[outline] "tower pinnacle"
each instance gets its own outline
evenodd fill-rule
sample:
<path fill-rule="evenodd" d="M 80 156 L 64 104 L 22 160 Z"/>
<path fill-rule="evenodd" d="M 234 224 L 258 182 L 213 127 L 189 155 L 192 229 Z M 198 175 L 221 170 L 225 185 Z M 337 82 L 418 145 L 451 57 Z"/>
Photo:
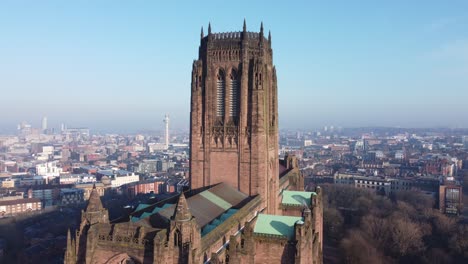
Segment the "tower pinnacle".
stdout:
<path fill-rule="evenodd" d="M 187 221 L 192 219 L 192 215 L 188 206 L 188 205 L 187 201 L 183 192 L 182 192 L 179 197 L 176 208 L 174 213 L 173 218 L 176 221 Z"/>
<path fill-rule="evenodd" d="M 243 32 L 246 32 L 246 20 L 244 17 L 243 28 Z"/>
<path fill-rule="evenodd" d="M 211 24 L 209 21 L 208 30 L 208 35 L 211 35 Z"/>
<path fill-rule="evenodd" d="M 86 212 L 97 212 L 102 210 L 103 208 L 102 202 L 101 202 L 99 193 L 97 191 L 95 184 L 94 184 L 90 195 L 88 204 L 86 208 Z"/>
<path fill-rule="evenodd" d="M 203 29 L 203 25 L 201 28 L 201 39 L 203 39 L 204 35 Z"/>

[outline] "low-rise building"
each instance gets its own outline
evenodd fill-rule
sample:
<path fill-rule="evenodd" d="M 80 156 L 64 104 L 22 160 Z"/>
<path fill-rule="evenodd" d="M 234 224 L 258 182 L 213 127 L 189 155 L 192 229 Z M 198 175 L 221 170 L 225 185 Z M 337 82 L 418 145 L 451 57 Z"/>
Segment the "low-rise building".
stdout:
<path fill-rule="evenodd" d="M 452 181 L 446 181 L 439 186 L 439 209 L 442 213 L 447 214 L 452 214 L 459 215 L 463 207 L 462 200 L 463 195 L 462 194 L 462 186 Z"/>
<path fill-rule="evenodd" d="M 62 173 L 62 168 L 58 167 L 57 165 L 57 161 L 52 161 L 54 162 L 49 162 L 41 164 L 36 165 L 36 174 L 45 178 L 53 177 L 57 177 L 61 175 L 59 174 Z"/>
<path fill-rule="evenodd" d="M 20 179 L 20 186 L 29 186 L 42 185 L 46 183 L 46 180 L 41 176 L 27 176 L 29 177 L 24 177 Z"/>
<path fill-rule="evenodd" d="M 37 189 L 30 189 L 28 192 L 28 197 L 31 198 L 36 198 L 41 200 L 44 206 L 49 206 L 53 205 L 56 200 L 58 199 L 60 191 L 61 190 L 57 188 L 53 189 L 49 189 L 39 188 Z"/>
<path fill-rule="evenodd" d="M 154 160 L 144 160 L 138 164 L 138 167 L 136 168 L 136 172 L 141 173 L 149 174 L 158 172 L 158 160 L 152 159 Z"/>
<path fill-rule="evenodd" d="M 84 191 L 83 189 L 75 188 L 65 188 L 60 190 L 60 203 L 62 206 L 71 205 L 75 205 L 80 204 L 84 202 Z"/>
<path fill-rule="evenodd" d="M 6 178 L 8 179 L 4 179 L 1 183 L 1 187 L 4 188 L 14 188 L 18 186 L 20 182 L 19 179 L 18 179 Z"/>
<path fill-rule="evenodd" d="M 106 189 L 110 188 L 110 185 L 105 185 L 105 184 L 101 182 L 98 182 L 94 183 L 83 183 L 77 184 L 76 183 L 75 188 L 82 189 L 84 193 L 84 199 L 87 200 L 88 200 L 92 191 L 94 186 L 95 186 L 97 192 L 100 196 L 104 196 Z"/>
<path fill-rule="evenodd" d="M 0 201 L 0 217 L 12 216 L 33 211 L 38 211 L 42 210 L 42 204 L 40 199 L 34 198 L 28 198 L 24 199 L 10 200 L 4 201 Z"/>
<path fill-rule="evenodd" d="M 383 177 L 373 177 L 363 176 L 356 174 L 348 174 L 336 173 L 334 176 L 334 183 L 337 184 L 351 185 L 357 188 L 369 189 L 382 192 L 384 194 L 388 194 L 391 192 L 392 182 L 391 180 Z"/>
<path fill-rule="evenodd" d="M 60 184 L 67 184 L 86 183 L 92 183 L 96 182 L 96 176 L 89 174 L 63 174 L 61 175 L 60 176 Z"/>
<path fill-rule="evenodd" d="M 121 186 L 125 184 L 128 184 L 133 182 L 137 182 L 141 179 L 139 179 L 139 175 L 135 174 L 135 173 L 124 170 L 102 170 L 97 172 L 97 174 L 103 178 L 104 176 L 108 177 L 111 181 L 111 187 L 116 188 Z"/>
<path fill-rule="evenodd" d="M 128 184 L 122 186 L 123 192 L 125 194 L 130 198 L 132 198 L 139 194 L 143 194 L 152 193 L 156 194 L 165 193 L 166 189 L 166 185 L 165 181 L 156 179 L 150 179 L 152 180 L 147 180 L 140 182 L 136 182 Z"/>
<path fill-rule="evenodd" d="M 66 184 L 74 184 L 80 181 L 81 178 L 79 174 L 61 174 L 59 178 L 59 182 L 61 185 Z"/>

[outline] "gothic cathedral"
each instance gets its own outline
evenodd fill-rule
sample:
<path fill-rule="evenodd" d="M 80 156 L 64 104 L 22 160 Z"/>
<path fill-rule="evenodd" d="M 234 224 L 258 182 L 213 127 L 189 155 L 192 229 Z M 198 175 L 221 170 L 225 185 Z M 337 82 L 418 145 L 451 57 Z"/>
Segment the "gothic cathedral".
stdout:
<path fill-rule="evenodd" d="M 210 24 L 206 37 L 202 29 L 199 51 L 199 58 L 193 62 L 191 94 L 190 165 L 190 190 L 153 204 L 140 204 L 128 217 L 110 221 L 107 210 L 102 206 L 98 192 L 93 189 L 87 208 L 83 211 L 80 229 L 68 233 L 65 263 L 163 263 L 167 264 L 186 263 L 235 263 L 281 263 L 322 264 L 323 217 L 322 192 L 319 186 L 314 192 L 304 191 L 304 179 L 299 169 L 296 157 L 289 155 L 280 160 L 278 148 L 278 107 L 276 70 L 273 64 L 272 39 L 270 34 L 265 38 L 262 24 L 259 32 L 249 32 L 244 21 L 243 30 L 238 32 L 212 33 Z"/>

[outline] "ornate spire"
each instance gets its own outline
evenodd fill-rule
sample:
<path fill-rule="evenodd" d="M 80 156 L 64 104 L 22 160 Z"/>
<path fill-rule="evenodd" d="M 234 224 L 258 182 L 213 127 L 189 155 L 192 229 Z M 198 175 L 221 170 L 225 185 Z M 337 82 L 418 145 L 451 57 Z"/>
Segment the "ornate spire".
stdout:
<path fill-rule="evenodd" d="M 173 220 L 178 221 L 187 221 L 192 219 L 192 215 L 188 206 L 187 200 L 186 199 L 184 193 L 181 193 L 179 197 L 175 211 L 173 216 Z"/>
<path fill-rule="evenodd" d="M 264 35 L 263 26 L 263 22 L 261 22 L 260 32 L 258 36 L 259 36 L 260 47 L 261 46 L 263 46 L 264 42 Z"/>
<path fill-rule="evenodd" d="M 268 37 L 268 41 L 271 46 L 271 31 L 269 31 Z"/>
<path fill-rule="evenodd" d="M 201 39 L 203 39 L 204 35 L 203 29 L 203 25 L 201 28 Z"/>
<path fill-rule="evenodd" d="M 246 30 L 246 20 L 244 17 L 243 27 L 243 31 L 245 34 Z"/>
<path fill-rule="evenodd" d="M 97 212 L 102 210 L 103 208 L 99 193 L 97 191 L 95 184 L 94 184 L 91 192 L 86 210 L 86 212 Z"/>
<path fill-rule="evenodd" d="M 208 35 L 211 35 L 211 24 L 209 21 L 208 30 Z"/>

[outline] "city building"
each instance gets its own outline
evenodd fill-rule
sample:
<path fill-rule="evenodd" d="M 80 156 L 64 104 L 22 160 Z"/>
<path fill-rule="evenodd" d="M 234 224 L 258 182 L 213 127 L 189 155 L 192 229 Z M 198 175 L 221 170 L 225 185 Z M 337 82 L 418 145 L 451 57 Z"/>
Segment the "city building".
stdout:
<path fill-rule="evenodd" d="M 462 186 L 452 181 L 446 181 L 439 186 L 439 209 L 442 213 L 447 214 L 452 214 L 459 215 L 463 207 L 462 198 L 463 200 L 462 190 Z"/>
<path fill-rule="evenodd" d="M 202 30 L 198 59 L 193 64 L 192 76 L 190 170 L 190 190 L 155 204 L 140 204 L 131 215 L 129 221 L 110 222 L 108 211 L 103 207 L 96 187 L 92 190 L 86 210 L 82 212 L 82 218 L 79 230 L 68 235 L 65 263 L 275 263 L 322 263 L 322 209 L 322 192 L 319 186 L 315 192 L 304 192 L 304 178 L 300 171 L 295 157 L 289 155 L 282 161 L 278 161 L 278 123 L 276 74 L 271 46 L 271 35 L 265 38 L 262 24 L 259 32 L 248 32 L 244 21 L 243 32 L 212 33 L 209 25 L 207 37 Z"/>
<path fill-rule="evenodd" d="M 40 199 L 34 198 L 24 198 L 26 199 L 8 200 L 4 201 L 0 201 L 0 218 L 8 216 L 14 216 L 19 214 L 26 213 L 34 211 L 38 211 L 42 210 L 42 204 Z"/>
<path fill-rule="evenodd" d="M 46 183 L 46 179 L 45 179 L 41 176 L 25 176 L 20 179 L 19 184 L 21 186 L 29 186 L 42 185 Z"/>
<path fill-rule="evenodd" d="M 59 182 L 61 185 L 68 184 L 73 184 L 77 183 L 81 181 L 81 178 L 79 174 L 61 174 L 59 178 Z"/>
<path fill-rule="evenodd" d="M 65 184 L 87 183 L 92 183 L 96 182 L 96 176 L 91 174 L 61 174 L 59 178 L 59 183 L 64 185 Z"/>
<path fill-rule="evenodd" d="M 31 198 L 35 198 L 41 200 L 42 204 L 45 206 L 50 206 L 54 204 L 58 199 L 60 194 L 60 190 L 59 188 L 55 188 L 47 187 L 47 185 L 43 186 L 40 186 L 32 188 L 28 190 L 28 197 Z"/>
<path fill-rule="evenodd" d="M 155 179 L 152 179 L 148 180 L 130 183 L 122 186 L 122 192 L 128 196 L 130 198 L 134 198 L 136 195 L 141 194 L 145 194 L 152 193 L 156 194 L 165 193 L 166 191 L 166 181 Z"/>
<path fill-rule="evenodd" d="M 340 173 L 338 172 L 333 175 L 334 180 L 334 184 L 349 185 L 358 188 L 366 189 L 374 191 L 384 195 L 399 191 L 408 191 L 412 190 L 417 191 L 422 191 L 426 193 L 437 193 L 438 180 L 434 179 L 427 179 L 422 177 L 412 178 L 394 178 L 382 176 L 366 176 L 354 173 Z"/>
<path fill-rule="evenodd" d="M 149 174 L 158 172 L 158 164 L 159 160 L 158 160 L 152 159 L 154 160 L 144 160 L 138 164 L 138 166 L 135 171 L 138 173 L 147 174 Z"/>
<path fill-rule="evenodd" d="M 51 161 L 53 162 L 48 162 L 36 165 L 36 174 L 46 179 L 49 178 L 59 177 L 62 172 L 62 168 L 57 166 L 59 162 L 55 161 Z"/>
<path fill-rule="evenodd" d="M 12 191 L 10 192 L 4 192 L 1 194 L 0 195 L 0 201 L 15 200 L 24 198 L 24 193 L 22 192 Z"/>
<path fill-rule="evenodd" d="M 84 198 L 84 191 L 83 189 L 75 188 L 64 188 L 60 190 L 60 205 L 64 206 L 73 205 L 77 205 L 81 204 L 85 201 Z"/>
<path fill-rule="evenodd" d="M 84 200 L 88 200 L 90 197 L 93 190 L 94 188 L 99 196 L 104 196 L 105 193 L 108 188 L 110 188 L 110 182 L 107 183 L 109 184 L 105 184 L 101 182 L 98 182 L 94 183 L 86 183 L 76 184 L 74 187 L 74 188 L 81 189 L 83 190 Z"/>
<path fill-rule="evenodd" d="M 14 188 L 20 184 L 20 183 L 19 179 L 16 179 L 8 178 L 1 181 L 1 187 L 4 188 Z"/>
<path fill-rule="evenodd" d="M 115 188 L 127 184 L 134 182 L 138 182 L 140 179 L 139 175 L 136 174 L 132 172 L 130 172 L 123 170 L 117 170 L 119 171 L 114 171 L 110 178 L 111 180 L 111 187 Z"/>

